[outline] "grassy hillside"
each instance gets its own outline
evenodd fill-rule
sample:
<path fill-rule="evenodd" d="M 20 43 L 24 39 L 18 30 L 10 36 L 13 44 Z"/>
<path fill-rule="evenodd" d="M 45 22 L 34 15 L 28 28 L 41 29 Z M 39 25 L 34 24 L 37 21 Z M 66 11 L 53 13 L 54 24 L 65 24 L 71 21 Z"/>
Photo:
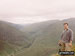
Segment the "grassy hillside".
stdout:
<path fill-rule="evenodd" d="M 26 50 L 23 50 L 23 52 L 19 54 L 18 54 L 16 56 L 49 56 L 52 55 L 53 53 L 56 53 L 58 51 L 59 47 L 57 43 L 58 43 L 58 41 L 60 38 L 63 29 L 63 24 L 64 22 L 68 22 L 69 23 L 69 27 L 75 32 L 75 29 L 74 29 L 75 28 L 75 24 L 74 23 L 75 22 L 75 19 L 68 19 L 69 20 L 57 21 L 51 24 L 48 23 L 48 21 L 44 23 L 42 23 L 42 25 L 38 23 L 38 24 L 33 25 L 28 28 L 27 29 L 30 29 L 30 30 L 35 30 L 34 32 L 36 33 L 32 34 L 35 39 L 35 40 L 32 46 Z M 75 44 L 75 38 L 74 38 L 73 44 Z M 74 37 L 75 37 L 75 33 L 74 33 Z M 38 30 L 35 30 L 35 29 L 38 29 Z M 38 25 L 40 25 L 38 26 Z M 41 26 L 39 27 L 39 26 Z M 23 29 L 23 30 L 25 30 Z M 51 22 L 51 21 L 50 21 Z M 47 24 L 46 23 L 47 23 Z M 26 28 L 25 28 L 26 29 Z M 31 31 L 32 32 L 32 31 Z M 29 32 L 30 33 L 30 32 Z M 32 37 L 32 36 L 31 36 Z"/>
<path fill-rule="evenodd" d="M 70 49 L 73 49 L 71 50 L 75 52 L 75 45 L 74 44 L 72 48 Z M 55 54 L 49 55 L 52 56 L 61 56 L 57 53 Z M 75 54 L 73 55 L 75 56 Z M 68 56 L 68 55 L 67 54 L 67 56 Z"/>
<path fill-rule="evenodd" d="M 29 25 L 24 25 L 26 26 L 22 25 L 22 27 L 23 28 L 19 27 L 19 25 L 15 25 L 14 23 L 14 26 L 8 23 L 2 22 L 0 23 L 1 25 L 0 30 L 1 30 L 0 34 L 1 38 L 0 39 L 3 40 L 1 41 L 5 43 L 7 47 L 6 48 L 8 48 L 9 49 L 4 49 L 5 48 L 5 45 L 4 48 L 2 48 L 6 51 L 3 52 L 1 52 L 6 54 L 7 52 L 7 50 L 11 50 L 12 55 L 14 53 L 15 56 L 50 56 L 54 54 L 55 56 L 56 54 L 57 53 L 59 48 L 58 44 L 58 40 L 59 40 L 64 27 L 63 28 L 63 23 L 66 22 L 70 23 L 69 24 L 69 27 L 73 30 L 74 34 L 73 46 L 74 44 L 75 46 L 75 22 L 74 24 L 75 20 L 74 18 L 70 19 L 69 19 L 61 21 L 57 20 L 51 21 L 42 22 Z M 18 49 L 16 53 L 15 50 L 17 49 Z M 17 48 L 22 47 L 19 49 Z M 13 49 L 14 51 L 15 52 L 12 51 Z M 16 27 L 18 26 L 19 28 Z M 11 47 L 13 48 L 10 48 Z M 28 48 L 25 48 L 26 47 Z"/>
<path fill-rule="evenodd" d="M 24 32 L 22 32 L 14 27 L 9 23 L 2 21 L 0 21 L 0 54 L 1 56 L 5 55 L 8 56 L 5 54 L 8 54 L 18 50 L 22 48 L 25 48 L 26 46 L 26 48 L 30 46 L 31 44 L 30 39 L 26 36 Z"/>

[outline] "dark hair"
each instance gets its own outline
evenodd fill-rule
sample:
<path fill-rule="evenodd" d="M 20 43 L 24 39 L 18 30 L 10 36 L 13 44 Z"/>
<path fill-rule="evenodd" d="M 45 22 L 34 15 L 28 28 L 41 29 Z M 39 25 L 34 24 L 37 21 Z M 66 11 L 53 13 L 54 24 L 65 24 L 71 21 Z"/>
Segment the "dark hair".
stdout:
<path fill-rule="evenodd" d="M 67 24 L 68 26 L 68 23 L 64 23 L 64 25 Z"/>

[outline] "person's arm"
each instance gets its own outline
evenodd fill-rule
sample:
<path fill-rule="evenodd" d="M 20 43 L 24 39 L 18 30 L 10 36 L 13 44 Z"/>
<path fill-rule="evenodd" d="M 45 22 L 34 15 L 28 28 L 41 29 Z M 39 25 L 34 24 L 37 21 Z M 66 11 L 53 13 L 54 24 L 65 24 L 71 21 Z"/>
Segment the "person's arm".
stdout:
<path fill-rule="evenodd" d="M 72 43 L 72 40 L 69 42 Z"/>
<path fill-rule="evenodd" d="M 69 45 L 72 46 L 73 36 L 73 31 L 71 29 L 70 34 L 70 41 Z"/>
<path fill-rule="evenodd" d="M 70 41 L 69 46 L 72 47 L 72 41 Z"/>

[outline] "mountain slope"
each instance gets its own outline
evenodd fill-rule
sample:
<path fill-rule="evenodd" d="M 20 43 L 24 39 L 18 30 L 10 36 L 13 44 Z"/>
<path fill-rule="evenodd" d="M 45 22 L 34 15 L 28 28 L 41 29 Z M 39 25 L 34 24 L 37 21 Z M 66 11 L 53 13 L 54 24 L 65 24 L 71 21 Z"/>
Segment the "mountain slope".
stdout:
<path fill-rule="evenodd" d="M 75 19 L 73 18 L 73 19 L 63 20 L 63 21 L 57 21 L 51 24 L 48 23 L 48 21 L 45 23 L 46 24 L 42 23 L 40 24 L 38 23 L 38 24 L 34 24 L 35 26 L 32 25 L 32 26 L 29 27 L 29 28 L 26 29 L 31 29 L 31 30 L 34 30 L 34 32 L 36 32 L 36 34 L 34 33 L 34 34 L 32 34 L 34 36 L 34 38 L 36 38 L 32 46 L 28 49 L 28 51 L 25 51 L 24 49 L 22 53 L 18 54 L 16 56 L 23 56 L 26 55 L 26 56 L 49 56 L 52 55 L 53 53 L 56 53 L 58 51 L 59 47 L 58 44 L 57 45 L 59 39 L 59 40 L 64 27 L 63 27 L 63 24 L 64 22 L 68 22 L 69 23 L 69 27 L 74 31 L 74 40 L 73 40 L 73 44 L 75 44 L 75 23 L 74 22 L 75 22 Z M 38 27 L 38 24 L 40 25 L 40 27 Z M 30 32 L 32 32 L 32 31 L 29 32 L 29 31 L 28 32 L 30 33 Z M 38 29 L 38 31 L 36 29 Z M 30 37 L 31 38 L 32 36 Z M 52 22 L 50 21 L 50 22 Z M 40 28 L 40 27 L 42 27 Z M 46 23 L 47 23 L 47 24 Z M 42 25 L 41 25 L 42 24 Z M 33 27 L 33 28 L 32 27 Z"/>
<path fill-rule="evenodd" d="M 10 51 L 17 50 L 18 48 L 22 49 L 20 48 L 29 47 L 31 44 L 30 39 L 26 36 L 24 32 L 22 32 L 14 27 L 9 23 L 8 22 L 0 21 L 0 54 L 1 56 L 5 54 L 3 53 L 9 54 L 8 51 L 9 49 L 9 52 L 13 53 Z M 3 51 L 3 52 L 2 53 L 2 51 Z"/>

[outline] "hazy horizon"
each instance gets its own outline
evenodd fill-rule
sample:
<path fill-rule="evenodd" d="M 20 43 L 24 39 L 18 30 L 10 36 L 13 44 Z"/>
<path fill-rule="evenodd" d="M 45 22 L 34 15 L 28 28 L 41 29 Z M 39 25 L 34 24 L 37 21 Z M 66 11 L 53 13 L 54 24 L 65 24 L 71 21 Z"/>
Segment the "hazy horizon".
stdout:
<path fill-rule="evenodd" d="M 0 20 L 12 22 L 18 24 L 27 24 L 39 22 L 50 20 L 63 20 L 68 18 L 72 18 L 75 17 L 75 0 L 0 0 Z"/>
<path fill-rule="evenodd" d="M 0 21 L 11 22 L 9 23 L 20 24 L 30 24 L 42 22 L 46 21 L 55 20 L 61 20 L 59 21 L 64 20 L 66 19 L 47 19 L 39 20 L 41 19 L 37 20 L 33 19 L 28 20 L 20 19 L 19 20 L 15 19 L 14 20 L 12 19 L 13 20 L 8 20 L 0 19 Z M 67 19 L 69 19 L 68 17 Z M 24 21 L 25 21 L 25 22 L 24 23 Z"/>

